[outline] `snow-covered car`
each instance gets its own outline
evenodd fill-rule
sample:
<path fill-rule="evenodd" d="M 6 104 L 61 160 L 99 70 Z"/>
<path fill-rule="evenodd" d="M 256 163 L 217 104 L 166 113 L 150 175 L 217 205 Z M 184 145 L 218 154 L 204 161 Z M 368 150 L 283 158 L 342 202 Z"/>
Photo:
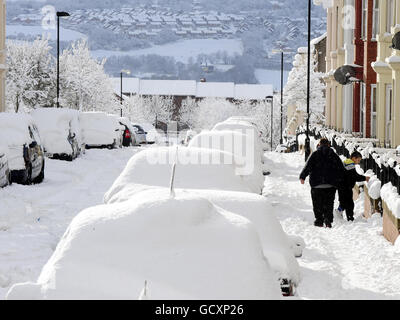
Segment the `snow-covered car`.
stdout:
<path fill-rule="evenodd" d="M 119 119 L 119 123 L 125 128 L 122 134 L 122 145 L 126 147 L 133 146 L 137 145 L 136 137 L 134 132 L 135 132 L 134 128 L 128 118 L 124 117 L 120 117 Z"/>
<path fill-rule="evenodd" d="M 8 291 L 6 299 L 103 299 L 202 300 L 261 300 L 282 299 L 279 284 L 262 252 L 262 246 L 254 225 L 248 219 L 218 207 L 208 200 L 195 195 L 185 194 L 170 197 L 170 193 L 160 193 L 144 192 L 132 197 L 129 201 L 92 207 L 81 212 L 72 221 L 51 257 L 44 267 L 36 282 L 15 284 Z"/>
<path fill-rule="evenodd" d="M 260 137 L 260 133 L 258 128 L 250 122 L 242 120 L 229 119 L 225 121 L 218 123 L 213 127 L 212 131 L 236 131 L 249 136 L 254 142 L 255 150 L 257 159 L 261 159 L 259 161 L 263 162 L 264 159 L 263 154 L 263 144 Z"/>
<path fill-rule="evenodd" d="M 271 207 L 271 205 L 267 198 L 253 193 L 221 190 L 214 190 L 187 188 L 176 188 L 174 192 L 177 195 L 192 194 L 209 200 L 222 209 L 229 211 L 249 219 L 254 225 L 258 232 L 262 245 L 264 254 L 275 273 L 275 277 L 282 283 L 282 291 L 287 295 L 292 295 L 301 278 L 299 267 L 296 258 L 300 256 L 304 247 L 304 243 L 301 238 L 294 236 L 288 236 L 283 230 Z M 127 178 L 122 179 L 120 176 L 106 194 L 104 199 L 107 204 L 124 202 L 139 194 L 151 193 L 155 195 L 169 192 L 168 188 L 147 186 L 147 189 L 133 181 L 128 182 Z"/>
<path fill-rule="evenodd" d="M 0 188 L 9 185 L 11 182 L 11 177 L 8 165 L 8 161 L 6 152 L 6 148 L 0 146 Z"/>
<path fill-rule="evenodd" d="M 147 133 L 143 128 L 141 125 L 137 124 L 132 124 L 134 130 L 134 134 L 137 142 L 137 144 L 142 144 L 147 143 Z"/>
<path fill-rule="evenodd" d="M 114 195 L 120 192 L 124 188 L 124 194 L 128 197 L 139 191 L 151 188 L 154 186 L 166 187 L 170 186 L 171 180 L 171 174 L 174 163 L 176 162 L 174 184 L 175 188 L 182 188 L 205 189 L 250 192 L 258 192 L 258 189 L 254 189 L 254 186 L 237 173 L 237 168 L 233 161 L 233 155 L 219 150 L 200 148 L 178 147 L 159 147 L 155 148 L 148 148 L 136 154 L 131 158 L 123 171 L 105 195 L 105 202 L 110 202 Z M 224 163 L 224 159 L 231 160 Z"/>
<path fill-rule="evenodd" d="M 32 117 L 24 114 L 6 113 L 0 113 L 0 141 L 7 146 L 7 154 L 9 170 L 11 171 L 11 181 L 22 184 L 41 183 L 44 178 L 45 160 L 39 133 Z"/>
<path fill-rule="evenodd" d="M 72 161 L 78 157 L 84 150 L 84 146 L 81 129 L 79 121 L 79 111 L 65 108 L 40 108 L 32 111 L 31 115 L 34 119 L 39 131 L 45 155 L 50 158 Z"/>
<path fill-rule="evenodd" d="M 84 141 L 87 149 L 94 148 L 110 148 L 108 149 L 116 148 L 122 146 L 122 132 L 124 128 L 119 122 L 117 116 L 112 116 L 107 114 L 103 112 L 81 112 L 80 115 L 80 120 L 82 131 Z"/>
<path fill-rule="evenodd" d="M 252 139 L 252 137 L 245 134 L 241 131 L 219 130 L 215 130 L 213 131 L 204 131 L 193 137 L 188 146 L 202 148 L 215 149 L 227 152 L 233 153 L 234 157 L 235 163 L 240 164 L 243 171 L 242 178 L 252 185 L 252 189 L 256 191 L 256 193 L 261 194 L 264 183 L 262 164 L 259 157 L 259 150 L 256 144 L 258 141 Z"/>

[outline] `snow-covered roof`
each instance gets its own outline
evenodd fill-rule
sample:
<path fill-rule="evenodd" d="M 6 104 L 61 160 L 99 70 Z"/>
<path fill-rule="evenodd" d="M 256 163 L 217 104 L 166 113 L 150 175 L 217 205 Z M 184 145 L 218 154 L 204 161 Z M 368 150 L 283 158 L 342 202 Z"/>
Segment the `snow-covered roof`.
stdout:
<path fill-rule="evenodd" d="M 311 41 L 311 45 L 315 45 L 319 43 L 327 37 L 327 33 L 325 31 L 325 33 L 321 35 L 322 36 L 316 38 Z"/>
<path fill-rule="evenodd" d="M 123 77 L 122 88 L 123 93 L 128 93 L 135 94 L 139 93 L 139 78 L 137 78 Z M 112 83 L 114 88 L 114 92 L 119 93 L 120 95 L 121 89 L 121 80 L 118 76 L 117 78 L 111 78 Z"/>
<path fill-rule="evenodd" d="M 264 99 L 268 96 L 272 96 L 273 94 L 273 86 L 271 85 L 255 84 L 257 85 L 251 84 L 239 84 L 235 85 L 235 99 L 251 99 L 255 100 Z"/>
<path fill-rule="evenodd" d="M 139 94 L 144 95 L 171 95 L 192 96 L 196 96 L 196 81 L 188 80 L 140 80 L 140 89 Z"/>
<path fill-rule="evenodd" d="M 215 97 L 234 98 L 235 96 L 235 84 L 232 82 L 199 82 L 197 85 L 197 97 Z"/>
<path fill-rule="evenodd" d="M 265 99 L 265 97 L 273 95 L 273 86 L 264 84 L 235 84 L 232 82 L 197 82 L 193 80 L 144 80 L 136 78 L 123 77 L 123 92 L 126 93 L 144 95 L 161 95 L 184 96 L 195 96 L 201 98 L 213 97 L 256 100 Z M 121 90 L 121 77 L 111 78 L 114 88 L 114 92 L 119 95 Z"/>

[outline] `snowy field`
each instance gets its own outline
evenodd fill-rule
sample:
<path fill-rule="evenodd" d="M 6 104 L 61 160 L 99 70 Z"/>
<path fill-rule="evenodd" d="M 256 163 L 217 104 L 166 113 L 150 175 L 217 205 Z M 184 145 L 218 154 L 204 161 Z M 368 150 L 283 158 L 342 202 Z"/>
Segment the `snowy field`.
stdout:
<path fill-rule="evenodd" d="M 164 45 L 157 45 L 150 48 L 127 51 L 119 51 L 97 50 L 91 52 L 93 57 L 98 58 L 107 58 L 111 56 L 136 56 L 154 54 L 162 56 L 169 56 L 175 58 L 175 60 L 184 63 L 188 63 L 189 58 L 197 57 L 198 55 L 203 54 L 209 55 L 221 51 L 226 51 L 230 57 L 236 54 L 241 55 L 243 54 L 243 48 L 242 41 L 238 39 L 195 39 L 193 40 L 184 40 L 166 44 Z"/>
<path fill-rule="evenodd" d="M 0 299 L 4 298 L 9 287 L 15 283 L 36 280 L 42 268 L 52 254 L 60 238 L 63 234 L 74 216 L 85 208 L 102 203 L 104 194 L 121 172 L 132 155 L 141 149 L 132 147 L 112 150 L 99 150 L 93 149 L 87 150 L 85 155 L 71 163 L 57 160 L 46 159 L 46 166 L 45 179 L 42 184 L 33 186 L 25 186 L 14 184 L 10 187 L 0 189 Z"/>
<path fill-rule="evenodd" d="M 297 154 L 266 153 L 267 163 L 271 173 L 265 180 L 264 194 L 270 201 L 271 207 L 288 234 L 301 236 L 307 242 L 302 257 L 298 259 L 301 269 L 302 279 L 297 290 L 297 299 L 400 299 L 400 248 L 394 247 L 382 237 L 382 221 L 379 215 L 367 221 L 360 217 L 362 201 L 356 202 L 356 221 L 352 223 L 336 218 L 332 229 L 318 228 L 313 226 L 313 216 L 308 181 L 304 186 L 299 183 L 298 176 L 304 164 L 304 156 Z M 9 287 L 16 282 L 36 281 L 41 270 L 52 254 L 60 238 L 75 215 L 85 208 L 102 203 L 104 194 L 124 168 L 127 162 L 140 148 L 127 148 L 114 150 L 88 150 L 86 154 L 72 163 L 46 159 L 46 177 L 43 184 L 32 186 L 13 185 L 0 191 L 0 299 L 4 298 Z"/>
<path fill-rule="evenodd" d="M 363 208 L 363 201 L 356 201 L 355 218 L 354 224 L 349 222 L 335 218 L 333 229 L 317 228 L 313 226 L 314 218 L 312 208 L 308 178 L 304 186 L 299 183 L 298 176 L 304 164 L 304 156 L 297 154 L 287 154 L 267 153 L 268 165 L 271 169 L 271 175 L 266 177 L 264 195 L 270 198 L 276 214 L 281 222 L 282 226 L 287 233 L 303 237 L 306 243 L 302 258 L 298 260 L 301 268 L 302 280 L 298 288 L 298 296 L 303 299 L 400 299 L 400 249 L 391 245 L 382 235 L 382 220 L 379 214 L 367 221 L 360 216 Z"/>
<path fill-rule="evenodd" d="M 21 34 L 32 36 L 43 36 L 45 38 L 49 37 L 50 39 L 55 41 L 57 38 L 57 29 L 50 30 L 46 30 L 41 26 L 35 26 L 13 25 L 6 25 L 6 35 L 7 37 L 12 35 L 17 36 Z M 81 39 L 85 39 L 88 37 L 83 34 L 76 31 L 67 29 L 60 27 L 60 37 L 64 41 L 73 41 Z"/>

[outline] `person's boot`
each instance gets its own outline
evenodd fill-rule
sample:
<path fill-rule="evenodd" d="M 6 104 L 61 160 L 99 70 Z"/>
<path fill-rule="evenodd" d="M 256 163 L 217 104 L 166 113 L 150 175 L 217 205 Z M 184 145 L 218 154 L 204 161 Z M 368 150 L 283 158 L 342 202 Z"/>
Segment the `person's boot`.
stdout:
<path fill-rule="evenodd" d="M 316 219 L 314 222 L 314 226 L 319 227 L 323 227 L 323 221 L 319 219 Z"/>
<path fill-rule="evenodd" d="M 324 222 L 326 227 L 328 228 L 332 228 L 332 223 L 327 219 L 325 219 Z"/>
<path fill-rule="evenodd" d="M 347 215 L 347 221 L 354 221 L 354 216 L 352 215 Z"/>

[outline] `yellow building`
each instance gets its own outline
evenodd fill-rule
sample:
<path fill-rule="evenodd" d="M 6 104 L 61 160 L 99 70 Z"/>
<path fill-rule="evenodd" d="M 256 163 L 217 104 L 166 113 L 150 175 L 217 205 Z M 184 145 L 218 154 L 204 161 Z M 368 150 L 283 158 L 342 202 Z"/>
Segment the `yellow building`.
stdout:
<path fill-rule="evenodd" d="M 5 2 L 4 0 L 0 0 L 0 112 L 4 112 L 5 110 L 5 87 L 6 67 L 5 62 L 6 56 L 5 44 L 6 32 L 6 7 Z"/>
<path fill-rule="evenodd" d="M 384 142 L 388 147 L 395 147 L 400 145 L 400 111 L 399 107 L 400 101 L 400 50 L 391 49 L 392 39 L 396 33 L 400 31 L 400 0 L 379 0 L 379 31 L 377 37 L 378 45 L 377 60 L 371 65 L 377 74 L 377 137 L 383 145 Z"/>
<path fill-rule="evenodd" d="M 350 65 L 354 63 L 354 46 L 353 42 L 354 34 L 354 27 L 352 22 L 354 19 L 354 12 L 345 8 L 354 7 L 354 0 L 333 0 L 331 6 L 327 8 L 327 40 L 326 63 L 326 75 L 324 79 L 327 86 L 326 91 L 326 107 L 325 111 L 326 125 L 341 131 L 351 132 L 353 119 L 353 88 L 351 85 L 343 86 L 334 79 L 334 72 L 340 67 L 344 65 Z"/>

